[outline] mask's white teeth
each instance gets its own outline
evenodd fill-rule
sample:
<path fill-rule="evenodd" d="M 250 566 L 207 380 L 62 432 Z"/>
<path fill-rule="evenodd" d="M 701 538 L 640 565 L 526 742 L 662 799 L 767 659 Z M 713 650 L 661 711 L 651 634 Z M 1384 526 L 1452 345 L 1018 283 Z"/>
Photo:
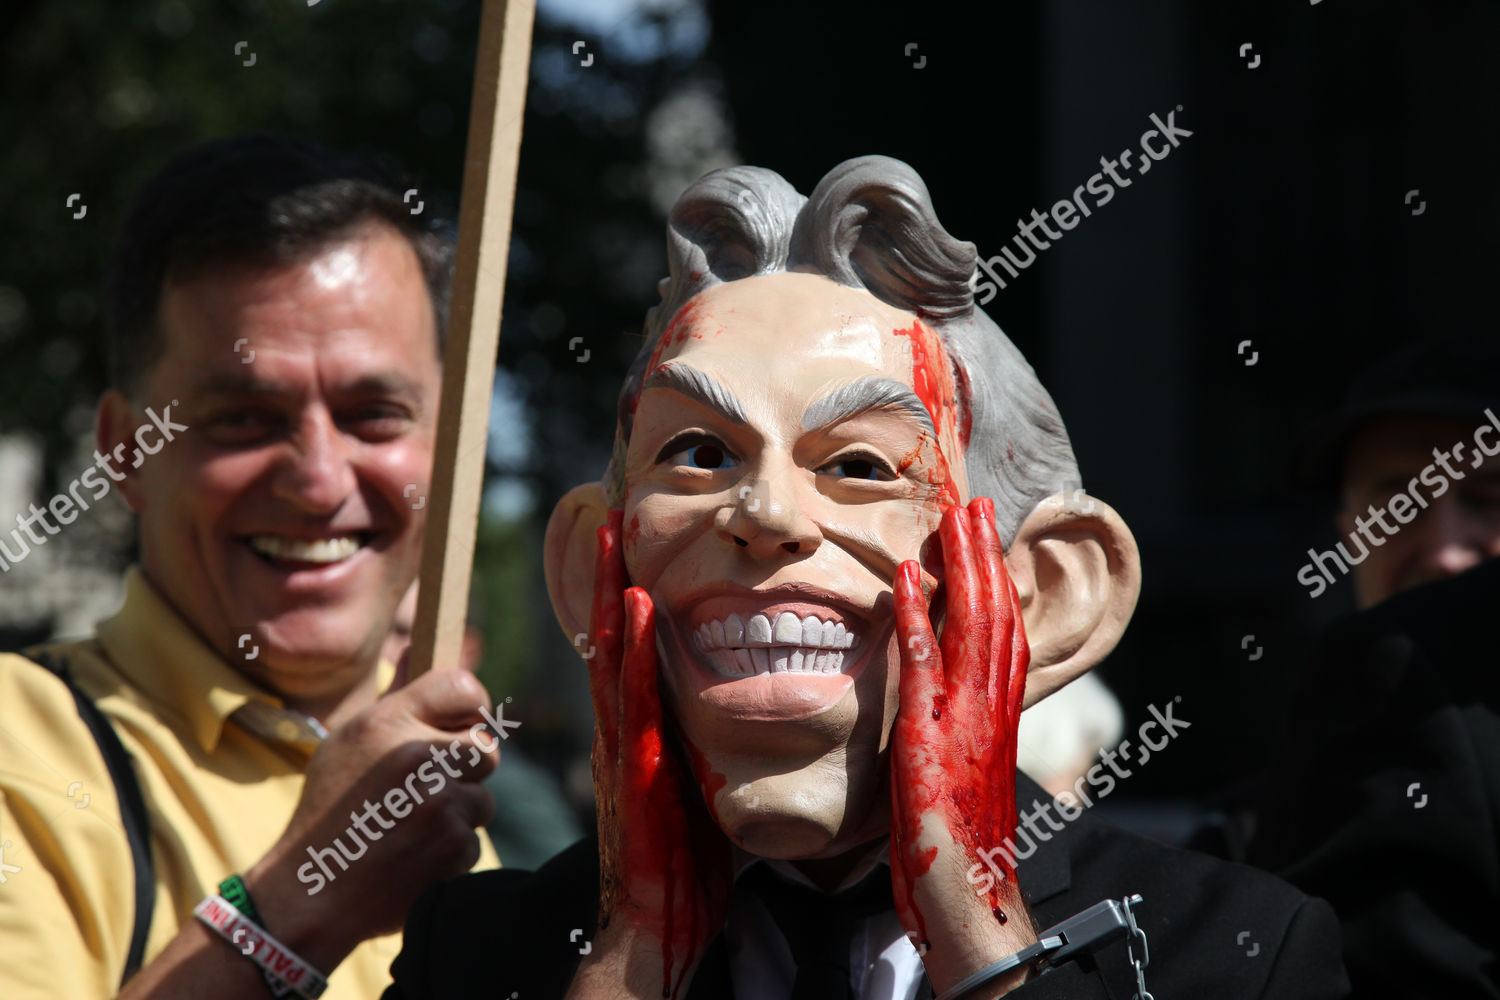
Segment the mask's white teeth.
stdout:
<path fill-rule="evenodd" d="M 249 543 L 253 550 L 268 557 L 315 563 L 334 563 L 349 558 L 359 551 L 361 544 L 357 536 L 347 535 L 308 542 L 277 535 L 257 535 L 249 538 Z"/>
<path fill-rule="evenodd" d="M 802 647 L 772 646 L 767 647 L 709 650 L 705 652 L 704 659 L 715 673 L 721 676 L 735 678 L 773 673 L 832 674 L 840 673 L 845 657 L 843 651 Z"/>
<path fill-rule="evenodd" d="M 749 650 L 751 656 L 755 675 L 770 673 L 770 655 L 769 650 L 765 647 L 757 647 Z"/>
<path fill-rule="evenodd" d="M 796 616 L 788 612 L 782 612 L 777 616 L 772 629 L 772 640 L 778 644 L 797 645 L 802 642 L 802 623 Z"/>
<path fill-rule="evenodd" d="M 852 648 L 856 640 L 855 635 L 842 622 L 824 621 L 811 614 L 799 620 L 794 613 L 780 612 L 773 621 L 765 614 L 753 614 L 747 622 L 735 614 L 702 623 L 687 636 L 694 649 L 702 651 L 747 647 L 794 646 L 840 650 Z"/>
<path fill-rule="evenodd" d="M 811 614 L 800 619 L 792 612 L 779 612 L 774 619 L 763 613 L 752 614 L 747 621 L 735 614 L 701 623 L 685 637 L 714 673 L 728 677 L 744 677 L 770 673 L 812 673 L 831 674 L 841 672 L 846 650 L 856 645 L 856 636 L 843 622 L 822 620 Z"/>

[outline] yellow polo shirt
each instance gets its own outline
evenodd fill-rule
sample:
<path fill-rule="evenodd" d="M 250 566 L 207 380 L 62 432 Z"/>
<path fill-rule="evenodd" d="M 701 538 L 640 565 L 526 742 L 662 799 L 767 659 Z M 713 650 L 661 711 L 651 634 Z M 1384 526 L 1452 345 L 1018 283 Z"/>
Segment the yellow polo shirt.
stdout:
<path fill-rule="evenodd" d="M 148 964 L 193 917 L 191 909 L 227 875 L 246 870 L 278 840 L 294 813 L 314 743 L 291 745 L 268 742 L 229 720 L 231 713 L 253 698 L 281 708 L 280 702 L 245 679 L 200 639 L 135 569 L 127 574 L 125 603 L 117 614 L 99 624 L 94 639 L 52 647 L 66 658 L 73 677 L 113 726 L 134 762 L 150 821 L 157 897 L 144 958 Z M 5 1000 L 104 999 L 117 994 L 134 920 L 134 874 L 116 793 L 99 749 L 68 690 L 55 676 L 17 654 L 0 654 L 0 996 Z M 379 996 L 389 982 L 388 967 L 400 949 L 399 933 L 361 943 L 329 976 L 326 1000 L 370 1000 Z M 499 866 L 492 845 L 480 829 L 482 852 L 476 870 Z M 382 661 L 382 686 L 388 684 L 394 667 Z"/>

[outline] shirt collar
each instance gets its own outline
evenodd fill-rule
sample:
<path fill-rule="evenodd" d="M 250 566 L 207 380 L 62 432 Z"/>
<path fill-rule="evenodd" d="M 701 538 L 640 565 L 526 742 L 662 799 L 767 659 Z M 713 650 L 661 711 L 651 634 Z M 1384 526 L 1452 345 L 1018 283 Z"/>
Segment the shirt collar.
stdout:
<path fill-rule="evenodd" d="M 842 892 L 860 883 L 882 864 L 889 866 L 889 838 L 883 838 L 866 845 L 862 854 L 833 892 Z M 756 862 L 763 862 L 786 880 L 819 891 L 824 891 L 808 878 L 790 861 L 762 858 L 736 848 L 735 853 L 735 881 Z"/>
<path fill-rule="evenodd" d="M 136 566 L 126 573 L 124 602 L 116 614 L 100 623 L 96 631 L 98 641 L 120 674 L 155 703 L 184 719 L 203 751 L 212 753 L 218 746 L 227 719 L 252 700 L 276 710 L 285 708 L 283 701 L 243 676 L 201 639 Z M 385 660 L 380 661 L 379 687 L 384 691 L 394 675 L 394 667 Z"/>

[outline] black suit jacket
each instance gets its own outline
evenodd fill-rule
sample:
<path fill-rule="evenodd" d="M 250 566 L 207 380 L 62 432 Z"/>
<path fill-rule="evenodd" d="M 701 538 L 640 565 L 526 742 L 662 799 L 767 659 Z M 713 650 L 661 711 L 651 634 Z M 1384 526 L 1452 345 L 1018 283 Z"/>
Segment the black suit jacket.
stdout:
<path fill-rule="evenodd" d="M 1136 908 L 1138 922 L 1148 936 L 1151 961 L 1145 977 L 1148 989 L 1160 998 L 1306 1000 L 1347 996 L 1337 925 L 1330 908 L 1272 876 L 1208 856 L 1186 852 L 1129 834 L 1085 812 L 1018 864 L 1018 876 L 1038 927 L 1043 929 L 1103 899 L 1140 893 L 1145 901 Z M 592 838 L 580 841 L 535 872 L 495 870 L 464 876 L 427 890 L 408 915 L 403 950 L 391 968 L 395 980 L 384 1000 L 422 1000 L 474 995 L 550 1000 L 562 999 L 595 925 L 598 876 L 596 845 Z M 1097 963 L 1067 963 L 1009 995 L 1028 1000 L 1079 998 L 1129 1000 L 1136 986 L 1123 941 L 1098 952 Z M 722 938 L 713 943 L 694 979 L 688 1000 L 730 1000 L 733 996 Z M 1041 801 L 1046 793 L 1023 775 L 1018 782 L 1020 802 Z"/>
<path fill-rule="evenodd" d="M 1500 603 L 1500 560 L 1493 560 L 1465 574 L 1400 594 L 1331 628 L 1315 651 L 1311 686 L 1295 701 L 1301 708 L 1292 763 L 1262 802 L 1249 859 L 1330 900 L 1343 924 L 1346 966 L 1358 994 L 1458 1000 L 1500 997 L 1500 671 L 1495 632 Z"/>

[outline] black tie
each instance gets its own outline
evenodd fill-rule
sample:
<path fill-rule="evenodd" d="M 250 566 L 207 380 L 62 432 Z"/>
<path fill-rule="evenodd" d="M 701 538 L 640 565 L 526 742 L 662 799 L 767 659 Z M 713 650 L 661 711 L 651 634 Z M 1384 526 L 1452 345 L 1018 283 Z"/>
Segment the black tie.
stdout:
<path fill-rule="evenodd" d="M 893 908 L 889 870 L 882 865 L 854 887 L 832 895 L 784 879 L 763 862 L 754 864 L 740 882 L 761 899 L 786 939 L 797 968 L 791 1000 L 852 1000 L 854 995 L 851 987 L 850 948 L 855 931 L 863 920 Z"/>

